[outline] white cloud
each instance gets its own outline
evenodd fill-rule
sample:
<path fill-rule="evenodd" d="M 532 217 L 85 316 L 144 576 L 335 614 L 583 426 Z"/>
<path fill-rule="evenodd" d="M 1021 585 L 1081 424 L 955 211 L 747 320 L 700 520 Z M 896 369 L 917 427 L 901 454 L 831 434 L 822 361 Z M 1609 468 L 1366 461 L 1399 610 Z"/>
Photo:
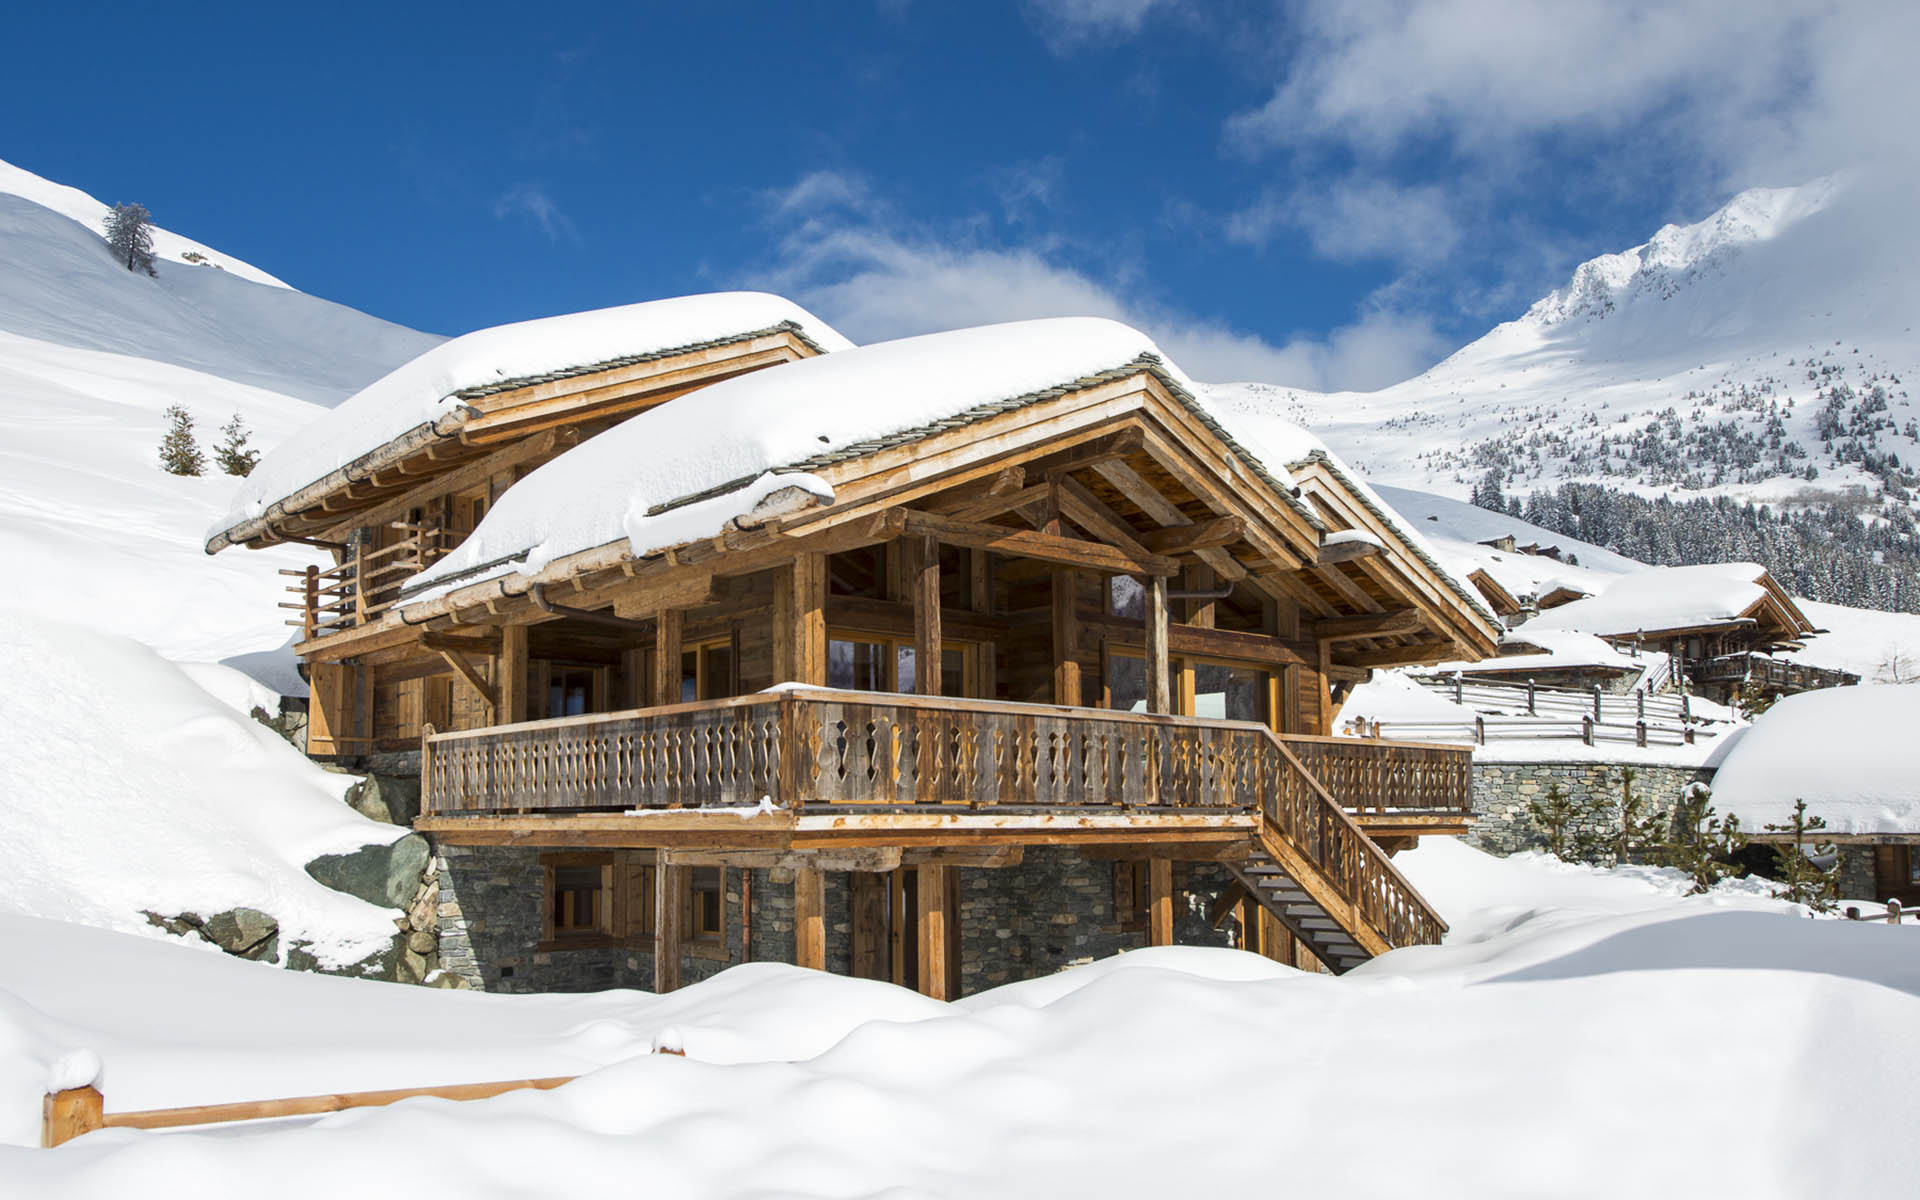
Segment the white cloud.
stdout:
<path fill-rule="evenodd" d="M 1462 237 L 1461 222 L 1447 193 L 1432 185 L 1402 185 L 1380 178 L 1345 178 L 1318 185 L 1301 185 L 1285 193 L 1270 189 L 1251 205 L 1228 216 L 1225 229 L 1231 239 L 1262 247 L 1279 231 L 1296 230 L 1305 233 L 1316 255 L 1338 261 L 1384 259 L 1406 264 L 1428 264 L 1447 259 Z"/>
<path fill-rule="evenodd" d="M 1065 54 L 1091 43 L 1120 40 L 1138 33 L 1150 12 L 1165 0 L 1025 0 L 1023 6 L 1029 21 L 1054 53 Z"/>
<path fill-rule="evenodd" d="M 906 229 L 892 223 L 779 205 L 775 212 L 793 224 L 780 240 L 772 263 L 747 282 L 794 297 L 858 341 L 874 341 L 973 325 L 1052 316 L 1087 315 L 1113 318 L 1145 330 L 1189 374 L 1210 381 L 1257 380 L 1316 390 L 1374 390 L 1417 374 L 1452 348 L 1425 319 L 1379 310 L 1321 338 L 1297 336 L 1282 344 L 1140 298 L 1139 288 L 1120 282 L 1133 272 L 1128 263 L 1115 264 L 1115 279 L 1100 280 L 1060 261 L 1064 247 L 1051 241 L 1013 247 L 983 245 Z M 809 188 L 815 199 L 832 198 L 835 189 Z"/>
<path fill-rule="evenodd" d="M 495 199 L 491 210 L 496 220 L 507 220 L 517 216 L 526 219 L 550 241 L 557 242 L 563 240 L 577 244 L 581 241 L 576 228 L 543 186 L 531 183 L 521 183 L 515 185 Z"/>
<path fill-rule="evenodd" d="M 1891 154 L 1910 159 L 1915 154 L 1907 119 L 1920 99 L 1916 75 L 1905 61 L 1920 42 L 1920 5 L 1859 0 L 1635 0 L 1604 4 L 1539 3 L 1528 0 L 1402 0 L 1379 4 L 1313 4 L 1298 10 L 1298 25 L 1285 31 L 1287 63 L 1268 102 L 1231 120 L 1231 139 L 1253 151 L 1333 144 L 1362 157 L 1384 159 L 1403 149 L 1446 150 L 1484 163 L 1538 153 L 1553 139 L 1583 138 L 1623 156 L 1639 145 L 1693 161 L 1716 188 L 1795 180 Z"/>

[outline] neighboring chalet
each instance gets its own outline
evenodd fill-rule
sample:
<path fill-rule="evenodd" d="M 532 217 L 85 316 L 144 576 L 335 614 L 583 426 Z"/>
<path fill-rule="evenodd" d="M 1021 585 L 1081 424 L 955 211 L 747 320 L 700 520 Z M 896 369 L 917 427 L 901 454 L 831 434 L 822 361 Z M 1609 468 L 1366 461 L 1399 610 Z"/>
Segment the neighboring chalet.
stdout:
<path fill-rule="evenodd" d="M 1802 665 L 1773 657 L 1774 651 L 1798 649 L 1815 628 L 1794 601 L 1760 565 L 1752 563 L 1720 563 L 1681 567 L 1654 568 L 1618 578 L 1600 594 L 1577 599 L 1546 609 L 1516 629 L 1521 637 L 1564 629 L 1595 635 L 1620 648 L 1666 653 L 1670 669 L 1661 674 L 1678 682 L 1682 677 L 1698 692 L 1723 703 L 1857 682 L 1857 676 Z"/>
<path fill-rule="evenodd" d="M 1285 422 L 1214 409 L 1141 333 L 1106 320 L 1035 320 L 853 348 L 814 317 L 773 296 L 690 297 L 486 331 L 451 341 L 368 388 L 263 462 L 208 548 L 300 541 L 327 549 L 333 562 L 293 581 L 299 654 L 311 679 L 310 752 L 367 770 L 419 772 L 423 831 L 441 859 L 442 962 L 490 990 L 675 985 L 752 958 L 892 980 L 941 998 L 1143 944 L 1226 943 L 1339 972 L 1395 946 L 1436 942 L 1445 927 L 1388 858 L 1421 835 L 1461 833 L 1470 819 L 1468 750 L 1332 737 L 1341 696 L 1374 668 L 1486 656 L 1500 633 L 1492 614 L 1316 442 Z"/>
<path fill-rule="evenodd" d="M 1765 826 L 1790 824 L 1796 800 L 1806 800 L 1808 814 L 1827 822 L 1808 842 L 1834 843 L 1839 855 L 1841 895 L 1846 899 L 1896 900 L 1909 907 L 1920 905 L 1920 767 L 1912 742 L 1920 723 L 1920 686 L 1870 684 L 1784 697 L 1732 743 L 1713 779 L 1713 804 L 1723 813 L 1737 816 L 1750 839 L 1782 845 L 1788 836 Z"/>

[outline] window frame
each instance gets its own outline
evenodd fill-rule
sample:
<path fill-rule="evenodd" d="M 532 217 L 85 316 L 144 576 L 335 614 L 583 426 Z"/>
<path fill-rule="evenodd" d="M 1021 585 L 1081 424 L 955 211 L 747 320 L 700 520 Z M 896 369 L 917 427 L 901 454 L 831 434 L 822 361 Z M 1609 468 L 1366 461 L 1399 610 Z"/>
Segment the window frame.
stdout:
<path fill-rule="evenodd" d="M 540 854 L 543 883 L 540 896 L 542 932 L 536 951 L 547 951 L 619 947 L 636 948 L 651 947 L 657 920 L 654 904 L 656 866 L 650 853 L 560 851 Z M 591 868 L 600 872 L 594 905 L 596 912 L 592 926 L 560 928 L 555 913 L 561 871 Z"/>

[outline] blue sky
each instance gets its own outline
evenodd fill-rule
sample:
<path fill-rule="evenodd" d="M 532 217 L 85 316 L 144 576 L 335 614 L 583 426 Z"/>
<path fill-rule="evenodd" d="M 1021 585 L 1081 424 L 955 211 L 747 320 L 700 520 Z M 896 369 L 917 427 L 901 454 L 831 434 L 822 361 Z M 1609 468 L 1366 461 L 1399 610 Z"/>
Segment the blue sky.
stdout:
<path fill-rule="evenodd" d="M 8 71 L 0 74 L 1 158 L 109 201 L 140 200 L 162 224 L 256 263 L 308 291 L 435 333 L 704 289 L 763 286 L 803 301 L 859 340 L 1049 313 L 1096 312 L 1140 323 L 1196 375 L 1326 387 L 1377 387 L 1416 372 L 1558 284 L 1581 259 L 1640 242 L 1665 221 L 1700 219 L 1743 185 L 1793 183 L 1912 141 L 1872 79 L 1877 58 L 1915 44 L 1905 6 L 1682 0 L 1583 5 L 1481 0 L 1343 4 L 1071 0 L 946 4 L 925 0 L 810 4 L 241 6 L 35 6 L 11 15 Z"/>

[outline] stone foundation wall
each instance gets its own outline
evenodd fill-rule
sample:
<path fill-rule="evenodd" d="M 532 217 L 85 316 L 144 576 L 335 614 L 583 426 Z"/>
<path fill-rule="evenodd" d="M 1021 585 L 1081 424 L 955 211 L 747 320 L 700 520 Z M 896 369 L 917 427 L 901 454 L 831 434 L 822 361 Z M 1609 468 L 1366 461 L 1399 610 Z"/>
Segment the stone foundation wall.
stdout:
<path fill-rule="evenodd" d="M 1546 836 L 1528 813 L 1528 803 L 1544 799 L 1549 787 L 1557 783 L 1575 803 L 1603 796 L 1617 813 L 1625 768 L 1621 764 L 1549 762 L 1525 763 L 1475 763 L 1472 769 L 1472 801 L 1476 824 L 1465 840 L 1480 849 L 1499 854 L 1546 847 Z M 1713 771 L 1703 768 L 1633 765 L 1635 794 L 1659 810 L 1670 813 L 1689 783 L 1711 783 Z"/>
<path fill-rule="evenodd" d="M 542 946 L 544 883 L 540 851 L 526 847 L 437 847 L 439 968 L 475 989 L 507 993 L 592 991 L 618 987 L 651 990 L 655 981 L 651 942 L 562 948 Z M 1145 920 L 1115 911 L 1114 863 L 1062 847 L 1032 847 L 1017 868 L 957 870 L 960 957 L 956 992 L 962 996 L 1004 983 L 1033 978 L 1147 944 Z M 784 870 L 727 871 L 725 957 L 683 954 L 682 985 L 697 982 L 742 961 L 742 917 L 751 891 L 749 931 L 753 961 L 793 962 L 795 954 L 792 873 Z M 1213 929 L 1207 917 L 1232 880 L 1225 868 L 1212 863 L 1175 863 L 1175 941 L 1183 945 L 1234 946 L 1241 940 L 1237 915 Z M 831 871 L 825 880 L 827 969 L 837 974 L 850 974 L 852 963 L 851 877 Z"/>
<path fill-rule="evenodd" d="M 654 957 L 650 938 L 626 944 L 568 947 L 542 946 L 544 879 L 539 850 L 513 847 L 440 846 L 434 860 L 439 872 L 439 966 L 475 989 L 509 993 L 594 991 L 612 988 L 653 989 Z M 792 959 L 792 889 L 768 881 L 769 871 L 752 871 L 752 936 L 756 958 Z M 741 949 L 744 872 L 730 869 L 726 875 L 724 953 L 684 952 L 681 962 L 682 985 L 705 979 L 745 959 Z"/>

